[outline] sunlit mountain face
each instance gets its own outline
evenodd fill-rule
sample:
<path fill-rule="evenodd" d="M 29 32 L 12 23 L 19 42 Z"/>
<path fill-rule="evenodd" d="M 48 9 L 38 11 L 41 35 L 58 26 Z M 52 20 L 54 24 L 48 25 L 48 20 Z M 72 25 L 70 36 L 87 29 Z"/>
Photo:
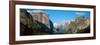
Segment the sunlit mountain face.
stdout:
<path fill-rule="evenodd" d="M 40 35 L 55 34 L 71 34 L 86 33 L 90 33 L 90 12 L 88 11 L 79 11 L 65 10 L 56 10 L 42 9 L 20 9 L 20 28 L 21 32 L 20 30 L 20 35 Z"/>

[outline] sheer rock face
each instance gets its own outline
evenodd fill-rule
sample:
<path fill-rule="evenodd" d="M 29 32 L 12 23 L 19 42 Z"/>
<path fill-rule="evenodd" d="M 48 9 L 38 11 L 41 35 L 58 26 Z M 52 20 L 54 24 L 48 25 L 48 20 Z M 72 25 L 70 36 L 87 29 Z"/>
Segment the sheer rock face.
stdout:
<path fill-rule="evenodd" d="M 44 34 L 52 34 L 53 32 L 53 25 L 52 21 L 51 21 L 46 13 L 41 13 L 43 12 L 39 13 L 38 12 L 36 13 L 32 13 L 35 15 L 33 15 L 28 12 L 26 12 L 28 11 L 24 9 L 20 9 L 20 35 L 36 35 L 34 34 L 38 35 L 39 33 L 39 35 Z"/>
<path fill-rule="evenodd" d="M 73 32 L 71 33 L 76 33 L 77 31 L 77 23 L 73 21 L 71 22 L 70 22 L 69 26 L 71 31 Z"/>
<path fill-rule="evenodd" d="M 32 16 L 24 9 L 20 9 L 20 31 L 21 35 L 27 35 L 32 34 L 32 28 L 31 28 L 33 23 L 32 20 Z"/>
<path fill-rule="evenodd" d="M 45 12 L 37 10 L 33 10 L 33 12 L 31 14 L 33 18 L 33 22 L 35 22 L 40 25 L 42 31 L 48 31 L 48 33 L 52 34 L 53 32 L 53 24 L 51 20 L 49 18 L 48 14 Z"/>
<path fill-rule="evenodd" d="M 43 13 L 40 13 L 32 15 L 33 19 L 33 22 L 37 21 L 43 24 L 44 24 L 49 28 L 50 28 L 50 24 L 48 15 Z"/>
<path fill-rule="evenodd" d="M 71 30 L 74 30 L 72 31 L 76 33 L 79 32 L 80 33 L 81 32 L 86 33 L 84 32 L 88 33 L 85 31 L 88 31 L 89 33 L 90 28 L 89 30 L 90 26 L 90 21 L 88 17 L 83 16 L 80 16 L 76 17 L 75 21 L 70 23 L 69 26 Z"/>

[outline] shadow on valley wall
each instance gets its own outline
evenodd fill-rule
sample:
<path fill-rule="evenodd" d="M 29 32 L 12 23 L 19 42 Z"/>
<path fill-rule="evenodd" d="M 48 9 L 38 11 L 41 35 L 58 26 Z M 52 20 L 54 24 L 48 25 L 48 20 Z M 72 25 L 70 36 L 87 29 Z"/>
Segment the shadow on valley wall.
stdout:
<path fill-rule="evenodd" d="M 33 17 L 26 11 L 28 10 L 22 9 L 20 11 L 20 34 L 21 36 L 30 35 L 41 35 L 45 34 L 43 35 L 48 34 L 53 34 L 53 24 L 51 20 L 49 20 L 50 26 L 50 28 L 46 27 L 48 26 L 38 21 L 37 20 L 33 21 Z"/>

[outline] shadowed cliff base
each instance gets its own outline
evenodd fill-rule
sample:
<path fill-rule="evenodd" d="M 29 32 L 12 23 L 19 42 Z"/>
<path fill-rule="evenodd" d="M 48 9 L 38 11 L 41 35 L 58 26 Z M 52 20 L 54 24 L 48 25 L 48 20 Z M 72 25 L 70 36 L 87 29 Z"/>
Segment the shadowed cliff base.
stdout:
<path fill-rule="evenodd" d="M 53 34 L 53 24 L 51 20 L 47 20 L 50 21 L 48 23 L 50 24 L 49 27 L 45 24 L 44 24 L 41 22 L 37 20 L 34 20 L 31 14 L 28 13 L 25 9 L 21 9 L 20 13 L 21 11 L 20 16 L 20 34 L 21 36 L 32 35 L 40 35 Z"/>

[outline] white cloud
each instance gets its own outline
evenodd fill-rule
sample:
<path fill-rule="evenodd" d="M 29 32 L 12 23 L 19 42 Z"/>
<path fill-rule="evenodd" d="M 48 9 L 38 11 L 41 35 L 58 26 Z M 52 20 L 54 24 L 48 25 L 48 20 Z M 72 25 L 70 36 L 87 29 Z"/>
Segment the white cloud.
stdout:
<path fill-rule="evenodd" d="M 86 13 L 80 12 L 76 12 L 77 15 L 84 15 Z"/>
<path fill-rule="evenodd" d="M 54 23 L 54 27 L 58 27 L 58 24 L 56 23 Z"/>

